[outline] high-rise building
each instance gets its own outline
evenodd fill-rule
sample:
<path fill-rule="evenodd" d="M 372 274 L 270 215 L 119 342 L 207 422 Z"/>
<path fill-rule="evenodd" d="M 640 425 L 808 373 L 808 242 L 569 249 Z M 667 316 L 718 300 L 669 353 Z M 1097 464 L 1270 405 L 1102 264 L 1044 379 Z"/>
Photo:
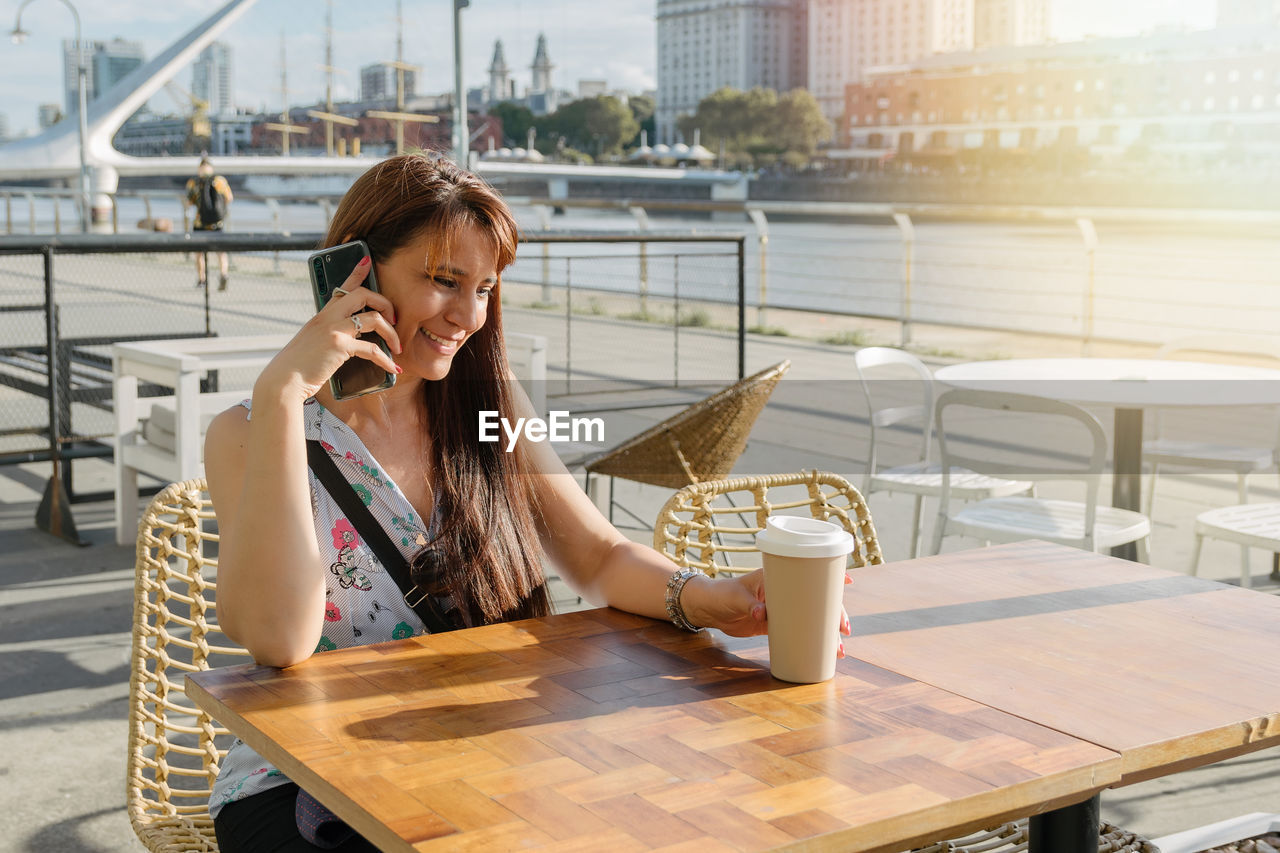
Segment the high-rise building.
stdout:
<path fill-rule="evenodd" d="M 974 0 L 810 0 L 808 11 L 808 87 L 820 104 L 825 115 L 839 126 L 843 114 L 845 85 L 862 80 L 866 68 L 907 63 L 935 54 L 972 49 L 974 42 Z"/>
<path fill-rule="evenodd" d="M 47 103 L 38 105 L 37 112 L 38 125 L 41 130 L 49 127 L 61 120 L 63 113 L 58 104 L 50 103 Z"/>
<path fill-rule="evenodd" d="M 0 113 L 0 142 L 8 140 L 10 134 L 8 118 L 6 114 Z"/>
<path fill-rule="evenodd" d="M 193 65 L 192 74 L 192 92 L 198 98 L 207 102 L 209 115 L 226 115 L 234 112 L 234 99 L 232 93 L 231 49 L 227 44 L 215 41 L 206 47 L 200 54 Z"/>
<path fill-rule="evenodd" d="M 397 86 L 397 69 L 387 63 L 376 63 L 360 68 L 360 99 L 365 102 L 376 101 L 395 101 Z M 403 95 L 406 100 L 415 96 L 416 72 L 407 69 L 403 72 Z"/>
<path fill-rule="evenodd" d="M 92 101 L 100 97 L 145 61 L 142 43 L 117 38 L 107 42 L 83 42 L 82 57 L 86 72 L 87 100 Z M 78 86 L 76 53 L 74 40 L 63 40 L 64 62 L 64 101 L 66 112 L 74 112 L 78 107 Z"/>
<path fill-rule="evenodd" d="M 658 89 L 655 116 L 657 142 L 676 142 L 678 116 L 695 113 L 701 99 L 726 86 L 745 90 L 758 87 L 784 91 L 806 85 L 802 56 L 806 34 L 801 31 L 810 0 L 657 0 Z"/>
<path fill-rule="evenodd" d="M 76 112 L 78 108 L 78 68 L 82 61 L 86 72 L 86 84 L 87 100 L 92 101 L 94 96 L 93 77 L 93 42 L 84 42 L 78 60 L 74 40 L 63 40 L 64 66 L 64 115 Z"/>
<path fill-rule="evenodd" d="M 991 47 L 1014 46 L 1039 44 L 1049 40 L 1049 0 L 974 0 L 974 48 L 979 50 Z"/>

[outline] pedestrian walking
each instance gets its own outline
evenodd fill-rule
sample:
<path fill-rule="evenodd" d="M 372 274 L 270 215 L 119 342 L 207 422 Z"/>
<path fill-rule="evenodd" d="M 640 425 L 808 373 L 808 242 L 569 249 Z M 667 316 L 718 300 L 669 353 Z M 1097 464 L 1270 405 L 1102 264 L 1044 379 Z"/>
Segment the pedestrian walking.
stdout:
<path fill-rule="evenodd" d="M 194 231 L 218 231 L 222 230 L 233 195 L 226 179 L 216 174 L 207 157 L 202 157 L 198 167 L 197 175 L 186 183 L 186 205 L 195 207 Z M 196 252 L 197 287 L 203 287 L 207 284 L 205 252 Z M 227 290 L 229 260 L 226 252 L 218 252 L 220 271 L 219 290 Z"/>

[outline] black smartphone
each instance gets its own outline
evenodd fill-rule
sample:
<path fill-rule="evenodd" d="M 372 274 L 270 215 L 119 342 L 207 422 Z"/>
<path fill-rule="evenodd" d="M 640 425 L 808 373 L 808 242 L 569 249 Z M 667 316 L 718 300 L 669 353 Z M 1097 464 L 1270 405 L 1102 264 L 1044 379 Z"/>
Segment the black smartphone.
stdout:
<path fill-rule="evenodd" d="M 324 307 L 333 296 L 335 288 L 340 288 L 362 259 L 370 256 L 368 246 L 362 241 L 354 241 L 312 253 L 306 260 L 317 311 Z M 384 370 L 381 366 L 364 358 L 351 357 L 330 377 L 330 386 L 335 400 L 344 400 L 393 387 L 396 375 Z M 374 342 L 387 354 L 392 355 L 385 340 L 375 332 L 365 332 L 360 336 L 360 340 Z M 375 292 L 379 292 L 372 264 L 362 285 Z"/>

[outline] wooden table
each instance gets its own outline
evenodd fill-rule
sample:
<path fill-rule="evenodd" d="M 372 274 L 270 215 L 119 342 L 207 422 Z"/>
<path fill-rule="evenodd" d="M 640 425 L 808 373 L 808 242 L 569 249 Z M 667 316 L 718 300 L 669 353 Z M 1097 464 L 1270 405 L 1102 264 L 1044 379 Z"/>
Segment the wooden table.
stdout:
<path fill-rule="evenodd" d="M 1070 816 L 1103 788 L 1156 777 L 1280 743 L 1280 657 L 1261 651 L 1280 647 L 1280 599 L 1057 545 L 1021 543 L 860 569 L 844 595 L 854 632 L 834 682 L 791 686 L 769 678 L 765 641 L 682 634 L 666 625 L 604 609 L 318 655 L 287 671 L 245 665 L 193 675 L 186 684 L 193 699 L 385 850 L 509 849 L 515 847 L 723 850 L 793 847 L 813 850 L 898 851 L 1012 817 L 1048 812 Z"/>
<path fill-rule="evenodd" d="M 1118 754 L 859 660 L 844 659 L 833 682 L 790 686 L 769 677 L 765 639 L 735 640 L 683 633 L 665 624 L 604 609 L 325 653 L 285 671 L 247 665 L 200 673 L 187 679 L 188 695 L 385 851 L 503 850 L 547 847 L 559 850 L 756 850 L 805 844 L 809 850 L 893 851 L 1079 800 L 1120 779 Z"/>
<path fill-rule="evenodd" d="M 1159 359 L 1109 358 L 1041 358 L 1037 359 L 1009 359 L 949 365 L 938 370 L 934 377 L 943 384 L 970 389 L 1008 391 L 1045 396 L 1086 406 L 1114 407 L 1112 506 L 1141 512 L 1141 490 L 1143 415 L 1145 409 L 1216 406 L 1280 405 L 1280 370 L 1252 366 Z M 1136 560 L 1136 543 L 1128 543 L 1111 550 L 1114 555 Z"/>

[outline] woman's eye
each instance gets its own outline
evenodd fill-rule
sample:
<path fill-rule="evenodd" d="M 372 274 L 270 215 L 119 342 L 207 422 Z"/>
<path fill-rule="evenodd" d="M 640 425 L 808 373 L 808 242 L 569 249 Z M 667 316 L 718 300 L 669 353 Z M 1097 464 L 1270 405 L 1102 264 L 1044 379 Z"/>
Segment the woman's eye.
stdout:
<path fill-rule="evenodd" d="M 492 294 L 494 288 L 486 287 L 487 288 L 482 288 L 477 291 L 477 296 L 483 298 L 489 298 Z"/>
<path fill-rule="evenodd" d="M 456 281 L 450 278 L 437 276 L 432 279 L 438 284 L 445 287 L 456 287 Z"/>

